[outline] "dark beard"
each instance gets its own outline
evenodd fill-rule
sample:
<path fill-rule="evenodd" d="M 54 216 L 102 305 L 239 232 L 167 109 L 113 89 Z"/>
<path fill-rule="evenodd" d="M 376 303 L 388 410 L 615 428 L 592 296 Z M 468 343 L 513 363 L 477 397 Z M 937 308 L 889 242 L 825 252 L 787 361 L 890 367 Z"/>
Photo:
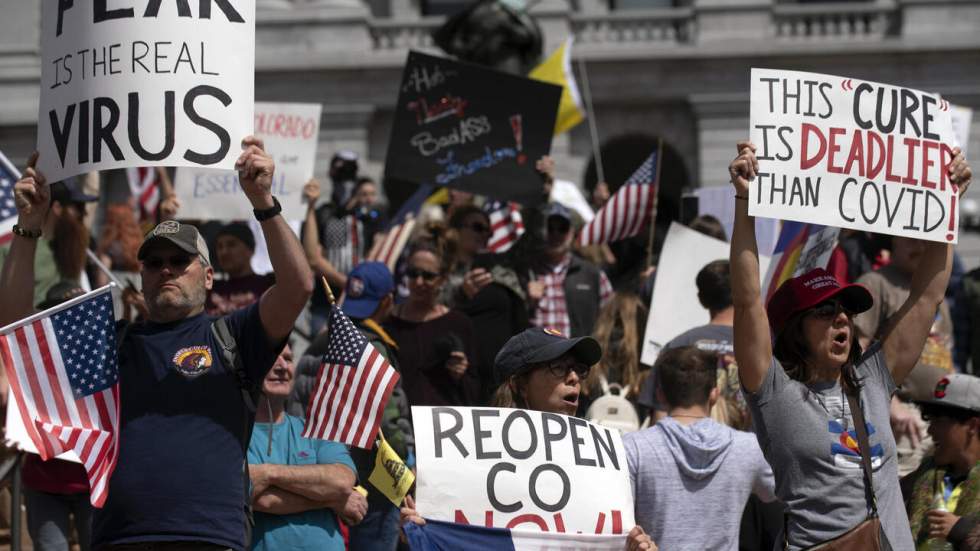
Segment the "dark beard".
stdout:
<path fill-rule="evenodd" d="M 86 252 L 89 242 L 89 232 L 83 223 L 66 211 L 56 220 L 53 237 L 50 244 L 57 270 L 61 278 L 75 281 L 79 280 L 86 263 Z"/>

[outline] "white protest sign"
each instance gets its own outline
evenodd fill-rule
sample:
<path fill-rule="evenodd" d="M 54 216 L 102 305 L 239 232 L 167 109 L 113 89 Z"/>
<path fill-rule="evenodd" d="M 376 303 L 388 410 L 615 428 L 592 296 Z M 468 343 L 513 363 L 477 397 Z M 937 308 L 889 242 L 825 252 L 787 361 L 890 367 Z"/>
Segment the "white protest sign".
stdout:
<path fill-rule="evenodd" d="M 240 140 L 252 132 L 254 78 L 255 0 L 203 0 L 199 2 L 163 2 L 148 0 L 109 3 L 104 0 L 83 1 L 42 1 L 42 65 L 38 133 L 39 166 L 51 182 L 88 171 L 141 166 L 205 166 L 232 168 L 240 152 Z"/>
<path fill-rule="evenodd" d="M 498 408 L 428 407 L 414 406 L 412 410 L 417 456 L 417 509 L 422 516 L 436 520 L 541 532 L 613 534 L 624 533 L 634 526 L 634 511 L 628 465 L 620 433 L 575 417 L 527 410 Z"/>
<path fill-rule="evenodd" d="M 302 201 L 302 187 L 314 174 L 321 108 L 320 104 L 256 102 L 254 118 L 254 134 L 264 141 L 266 151 L 274 158 L 276 165 L 272 191 L 281 203 L 283 217 L 288 220 L 303 220 L 306 206 Z M 252 208 L 240 188 L 236 172 L 196 167 L 179 167 L 176 172 L 174 186 L 181 205 L 180 217 L 190 219 L 223 220 L 252 219 Z"/>
<path fill-rule="evenodd" d="M 949 103 L 936 95 L 911 89 L 841 77 L 792 71 L 751 69 L 750 135 L 758 149 L 759 173 L 749 189 L 749 214 L 951 243 L 957 241 L 958 197 L 946 171 L 955 139 Z"/>
<path fill-rule="evenodd" d="M 709 323 L 709 313 L 697 300 L 698 291 L 695 280 L 698 272 L 707 264 L 716 260 L 727 260 L 729 256 L 729 243 L 703 234 L 673 221 L 670 227 L 661 252 L 644 337 L 640 363 L 653 365 L 661 349 L 673 338 L 688 330 Z M 769 256 L 759 255 L 760 275 L 767 272 L 770 260 Z"/>
<path fill-rule="evenodd" d="M 577 185 L 572 182 L 559 179 L 554 179 L 549 201 L 554 202 L 558 202 L 578 213 L 581 218 L 583 223 L 589 223 L 594 219 L 595 215 L 594 211 Z"/>
<path fill-rule="evenodd" d="M 953 130 L 956 137 L 955 145 L 960 147 L 965 158 L 969 159 L 967 151 L 968 149 L 973 112 L 972 109 L 957 105 L 950 105 Z"/>

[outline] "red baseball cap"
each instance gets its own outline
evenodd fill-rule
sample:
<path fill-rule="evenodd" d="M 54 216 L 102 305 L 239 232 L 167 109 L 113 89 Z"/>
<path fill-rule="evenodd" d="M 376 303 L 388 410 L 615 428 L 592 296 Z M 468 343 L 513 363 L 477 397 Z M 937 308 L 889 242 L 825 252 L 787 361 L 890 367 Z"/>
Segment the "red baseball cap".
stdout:
<path fill-rule="evenodd" d="M 767 305 L 767 313 L 774 337 L 781 332 L 793 315 L 813 307 L 832 298 L 837 298 L 846 309 L 852 313 L 860 313 L 872 308 L 873 298 L 867 288 L 859 284 L 842 285 L 834 276 L 822 268 L 816 268 L 800 276 L 785 281 L 773 294 Z"/>

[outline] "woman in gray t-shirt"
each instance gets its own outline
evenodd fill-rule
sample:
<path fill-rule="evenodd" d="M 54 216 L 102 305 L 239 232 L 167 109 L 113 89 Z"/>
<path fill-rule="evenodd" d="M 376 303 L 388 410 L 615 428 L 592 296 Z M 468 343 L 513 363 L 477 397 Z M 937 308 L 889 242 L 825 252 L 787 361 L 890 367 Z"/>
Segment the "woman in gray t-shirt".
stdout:
<path fill-rule="evenodd" d="M 868 513 L 859 447 L 844 387 L 860 388 L 860 402 L 868 427 L 874 490 L 884 532 L 894 550 L 912 550 L 914 546 L 899 487 L 894 438 L 889 423 L 889 398 L 916 363 L 932 325 L 937 305 L 943 300 L 951 269 L 952 246 L 929 241 L 911 283 L 910 295 L 881 338 L 863 353 L 857 341 L 852 316 L 873 306 L 871 294 L 861 285 L 842 285 L 822 267 L 784 282 L 765 306 L 759 284 L 759 264 L 753 219 L 748 214 L 749 187 L 758 170 L 754 144 L 742 142 L 729 169 L 736 196 L 735 222 L 730 253 L 734 312 L 735 356 L 760 445 L 775 474 L 777 496 L 786 504 L 789 549 L 802 549 L 839 536 L 865 519 Z M 962 194 L 969 184 L 972 172 L 957 148 L 948 168 L 951 182 Z"/>

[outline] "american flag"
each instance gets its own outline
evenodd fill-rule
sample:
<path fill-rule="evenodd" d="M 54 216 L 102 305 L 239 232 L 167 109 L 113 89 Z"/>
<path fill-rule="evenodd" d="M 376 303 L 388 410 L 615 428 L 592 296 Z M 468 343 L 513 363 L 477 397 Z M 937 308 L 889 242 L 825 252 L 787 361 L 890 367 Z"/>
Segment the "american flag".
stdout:
<path fill-rule="evenodd" d="M 108 483 L 115 466 L 118 454 L 119 394 L 113 305 L 109 285 L 3 329 L 0 339 L 0 351 L 11 391 L 29 435 L 44 461 L 71 450 L 80 459 L 87 473 L 91 490 L 90 499 L 93 506 L 101 508 L 107 496 Z"/>
<path fill-rule="evenodd" d="M 487 213 L 491 228 L 491 236 L 488 241 L 487 248 L 494 253 L 501 253 L 507 251 L 523 234 L 525 230 L 519 205 L 511 202 L 505 202 L 493 200 L 485 203 L 482 210 Z"/>
<path fill-rule="evenodd" d="M 637 235 L 653 214 L 656 199 L 658 171 L 658 153 L 654 151 L 596 214 L 593 220 L 584 226 L 579 235 L 579 244 L 583 246 L 614 242 Z"/>
<path fill-rule="evenodd" d="M 336 305 L 331 305 L 329 324 L 329 344 L 320 369 L 308 409 L 308 414 L 303 436 L 339 442 L 366 449 L 372 449 L 381 422 L 383 410 L 399 377 L 397 372 L 380 353 L 360 332 Z"/>
<path fill-rule="evenodd" d="M 127 168 L 126 170 L 129 186 L 133 197 L 139 210 L 139 221 L 156 223 L 156 212 L 160 199 L 160 191 L 155 167 L 141 167 L 139 168 Z"/>
<path fill-rule="evenodd" d="M 10 241 L 12 237 L 12 229 L 17 219 L 17 213 L 13 193 L 14 185 L 20 178 L 20 174 L 14 166 L 1 151 L 0 154 L 0 246 Z"/>
<path fill-rule="evenodd" d="M 377 236 L 373 245 L 365 260 L 370 261 L 384 262 L 393 273 L 400 257 L 416 225 L 416 217 L 427 199 L 432 195 L 433 186 L 429 185 L 421 185 L 400 208 L 393 219 L 389 223 L 384 233 Z"/>

